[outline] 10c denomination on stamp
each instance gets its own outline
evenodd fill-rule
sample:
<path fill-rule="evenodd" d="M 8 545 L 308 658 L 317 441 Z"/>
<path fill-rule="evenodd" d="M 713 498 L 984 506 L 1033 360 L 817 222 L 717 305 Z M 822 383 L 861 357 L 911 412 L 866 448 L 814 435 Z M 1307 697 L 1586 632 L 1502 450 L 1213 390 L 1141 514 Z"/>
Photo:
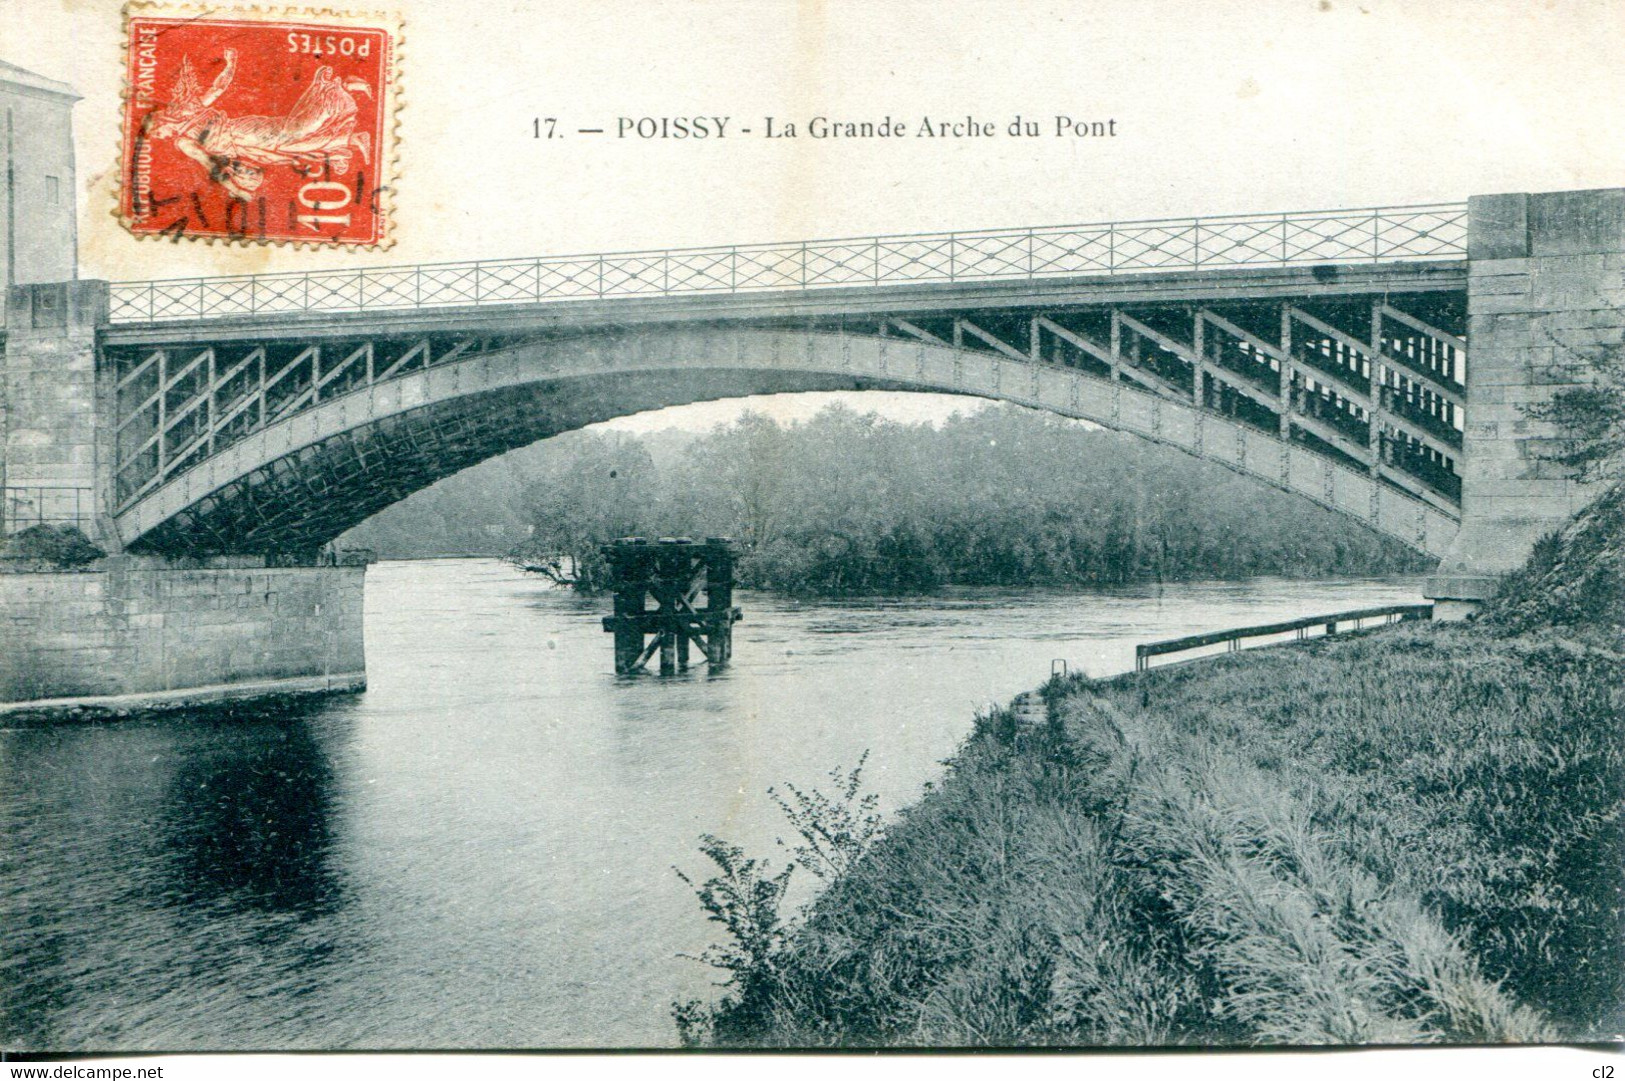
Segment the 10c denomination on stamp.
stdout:
<path fill-rule="evenodd" d="M 126 77 L 119 216 L 134 235 L 377 247 L 389 242 L 389 205 L 394 183 L 393 114 L 398 98 L 399 23 L 389 17 L 303 10 L 283 12 L 132 4 L 126 8 Z"/>

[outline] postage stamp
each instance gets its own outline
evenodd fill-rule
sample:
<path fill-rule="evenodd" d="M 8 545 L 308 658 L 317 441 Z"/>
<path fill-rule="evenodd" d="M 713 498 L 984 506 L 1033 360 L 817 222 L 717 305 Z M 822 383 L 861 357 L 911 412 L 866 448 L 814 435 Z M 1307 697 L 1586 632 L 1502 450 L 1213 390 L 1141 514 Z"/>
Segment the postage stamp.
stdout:
<path fill-rule="evenodd" d="M 126 7 L 126 73 L 118 215 L 133 235 L 377 248 L 390 242 L 389 206 L 394 182 L 393 114 L 398 98 L 399 21 L 381 14 L 355 15 L 309 9 L 283 12 L 132 4 Z"/>

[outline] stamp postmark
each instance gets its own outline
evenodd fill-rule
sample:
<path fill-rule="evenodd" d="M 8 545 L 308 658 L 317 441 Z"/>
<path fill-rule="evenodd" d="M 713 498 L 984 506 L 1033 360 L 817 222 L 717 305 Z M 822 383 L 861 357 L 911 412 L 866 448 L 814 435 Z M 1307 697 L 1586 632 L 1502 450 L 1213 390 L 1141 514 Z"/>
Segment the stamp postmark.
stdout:
<path fill-rule="evenodd" d="M 132 235 L 356 247 L 385 246 L 391 241 L 389 211 L 394 181 L 393 113 L 398 99 L 399 22 L 386 15 L 353 15 L 327 11 L 202 9 L 132 4 L 126 8 L 126 73 L 118 215 Z"/>

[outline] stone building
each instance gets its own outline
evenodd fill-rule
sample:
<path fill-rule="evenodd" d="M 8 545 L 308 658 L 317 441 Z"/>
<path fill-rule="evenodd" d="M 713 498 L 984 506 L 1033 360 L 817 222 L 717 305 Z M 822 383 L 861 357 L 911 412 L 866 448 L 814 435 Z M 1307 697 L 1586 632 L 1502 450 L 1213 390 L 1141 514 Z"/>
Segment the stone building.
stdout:
<path fill-rule="evenodd" d="M 0 232 L 0 314 L 11 341 L 0 361 L 0 536 L 32 524 L 83 524 L 91 517 L 94 455 L 88 397 L 94 392 L 93 345 L 82 333 L 65 352 L 54 341 L 36 350 L 24 348 L 39 329 L 60 338 L 77 279 L 76 187 L 71 108 L 80 97 L 68 86 L 0 60 L 0 209 L 5 220 Z M 79 418 L 60 408 L 63 395 L 87 403 Z M 53 284 L 42 291 L 13 291 L 14 285 Z"/>
<path fill-rule="evenodd" d="M 76 278 L 76 192 L 72 128 L 72 106 L 80 97 L 68 86 L 0 60 L 0 137 L 3 141 L 4 228 L 0 286 L 8 290 L 11 284 L 67 281 Z"/>

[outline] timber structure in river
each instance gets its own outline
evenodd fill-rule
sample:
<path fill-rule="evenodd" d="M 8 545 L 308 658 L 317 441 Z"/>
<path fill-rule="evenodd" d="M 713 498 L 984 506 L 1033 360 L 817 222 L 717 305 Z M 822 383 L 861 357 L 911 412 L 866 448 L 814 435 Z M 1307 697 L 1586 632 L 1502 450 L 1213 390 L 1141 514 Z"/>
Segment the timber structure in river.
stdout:
<path fill-rule="evenodd" d="M 658 651 L 662 676 L 688 669 L 692 646 L 697 646 L 712 671 L 726 667 L 732 655 L 732 625 L 741 618 L 741 610 L 732 605 L 734 554 L 730 540 L 712 537 L 701 543 L 685 538 L 664 538 L 652 544 L 641 538 L 625 538 L 601 549 L 610 565 L 615 614 L 603 620 L 604 631 L 614 634 L 615 673 L 626 676 L 641 671 Z"/>

